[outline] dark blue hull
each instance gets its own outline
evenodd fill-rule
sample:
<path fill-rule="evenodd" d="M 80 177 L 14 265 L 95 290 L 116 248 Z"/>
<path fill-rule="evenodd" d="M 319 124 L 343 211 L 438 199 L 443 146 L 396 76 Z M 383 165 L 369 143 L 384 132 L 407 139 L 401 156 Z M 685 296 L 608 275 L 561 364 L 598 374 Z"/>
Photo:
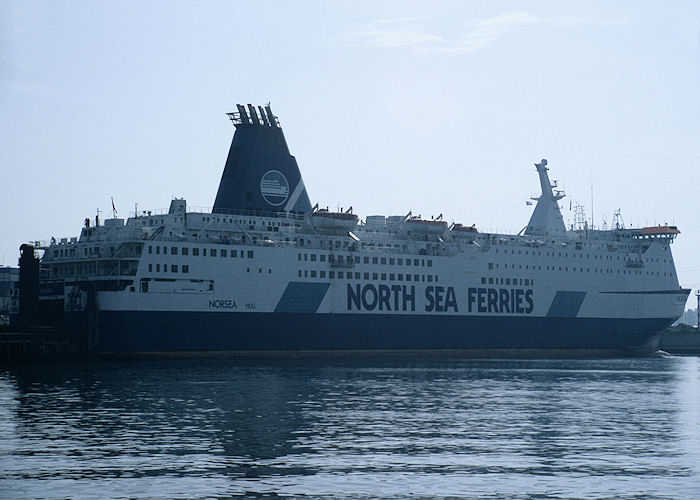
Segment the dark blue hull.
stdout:
<path fill-rule="evenodd" d="M 532 353 L 551 351 L 610 354 L 631 354 L 655 351 L 658 333 L 672 323 L 673 319 L 586 319 L 582 318 L 407 315 L 390 315 L 274 313 L 160 312 L 125 312 L 101 311 L 87 336 L 98 353 L 155 353 L 205 351 L 237 352 L 241 353 L 362 350 L 450 350 L 488 353 L 528 351 Z M 76 327 L 87 323 L 78 316 L 66 319 Z"/>

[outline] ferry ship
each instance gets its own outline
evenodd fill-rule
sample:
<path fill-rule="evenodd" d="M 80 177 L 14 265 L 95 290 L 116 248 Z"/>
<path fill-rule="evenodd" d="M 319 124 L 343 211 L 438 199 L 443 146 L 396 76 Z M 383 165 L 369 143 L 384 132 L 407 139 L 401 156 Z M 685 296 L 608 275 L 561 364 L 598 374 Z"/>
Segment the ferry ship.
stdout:
<path fill-rule="evenodd" d="M 22 245 L 20 261 L 24 274 L 18 322 L 35 318 L 60 327 L 84 353 L 110 354 L 222 352 L 243 354 L 372 351 L 445 351 L 477 356 L 540 355 L 633 355 L 655 351 L 659 333 L 682 314 L 689 290 L 680 288 L 670 247 L 679 232 L 676 226 L 594 229 L 584 223 L 566 227 L 558 204 L 565 194 L 550 181 L 546 159 L 535 164 L 541 190 L 528 223 L 518 235 L 482 232 L 474 225 L 412 215 L 370 215 L 361 220 L 352 209 L 333 211 L 312 205 L 295 158 L 291 155 L 278 119 L 269 106 L 237 105 L 237 112 L 227 114 L 236 128 L 212 210 L 192 210 L 184 199 L 173 199 L 167 211 L 140 211 L 127 218 L 85 219 L 80 236 Z"/>

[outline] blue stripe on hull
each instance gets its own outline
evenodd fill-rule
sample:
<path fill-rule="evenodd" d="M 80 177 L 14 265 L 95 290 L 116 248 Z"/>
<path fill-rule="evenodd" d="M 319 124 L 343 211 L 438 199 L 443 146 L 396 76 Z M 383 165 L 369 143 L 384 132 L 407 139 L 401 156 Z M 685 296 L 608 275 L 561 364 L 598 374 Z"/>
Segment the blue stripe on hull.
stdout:
<path fill-rule="evenodd" d="M 548 311 L 547 316 L 552 317 L 567 317 L 571 318 L 576 317 L 585 298 L 587 292 L 556 291 L 557 292 Z"/>
<path fill-rule="evenodd" d="M 633 350 L 641 348 L 669 324 L 673 319 L 590 319 L 584 318 L 402 315 L 196 312 L 128 312 L 100 311 L 97 339 L 98 351 L 118 353 L 165 351 L 281 351 L 350 349 L 354 350 L 449 349 L 465 350 L 524 349 Z"/>

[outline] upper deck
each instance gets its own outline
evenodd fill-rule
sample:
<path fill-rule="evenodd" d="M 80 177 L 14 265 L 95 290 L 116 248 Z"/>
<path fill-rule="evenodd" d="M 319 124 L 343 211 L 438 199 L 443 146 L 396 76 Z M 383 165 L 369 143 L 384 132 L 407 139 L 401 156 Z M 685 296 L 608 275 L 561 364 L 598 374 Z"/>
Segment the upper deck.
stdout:
<path fill-rule="evenodd" d="M 37 247 L 44 250 L 44 260 L 79 260 L 109 258 L 138 258 L 144 242 L 161 241 L 201 244 L 334 249 L 427 255 L 453 255 L 466 250 L 485 252 L 492 246 L 548 247 L 597 248 L 639 253 L 644 251 L 652 240 L 670 244 L 679 232 L 675 226 L 662 226 L 646 228 L 566 231 L 556 235 L 533 235 L 481 232 L 475 229 L 465 232 L 462 225 L 436 224 L 437 220 L 426 220 L 424 232 L 416 231 L 415 216 L 370 216 L 348 229 L 347 223 L 337 228 L 315 226 L 312 216 L 286 212 L 264 212 L 233 210 L 214 213 L 206 209 L 195 207 L 188 208 L 185 200 L 174 200 L 168 210 L 155 210 L 132 214 L 127 220 L 116 218 L 92 222 L 87 219 L 79 238 L 63 238 L 49 242 L 38 242 Z"/>

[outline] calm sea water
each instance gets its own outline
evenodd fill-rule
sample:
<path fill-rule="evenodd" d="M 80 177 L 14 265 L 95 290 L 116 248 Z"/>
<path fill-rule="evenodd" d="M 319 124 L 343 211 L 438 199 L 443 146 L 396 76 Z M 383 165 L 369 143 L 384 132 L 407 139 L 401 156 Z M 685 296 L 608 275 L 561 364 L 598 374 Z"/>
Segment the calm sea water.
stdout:
<path fill-rule="evenodd" d="M 222 497 L 236 495 L 371 497 L 589 497 L 700 498 L 700 359 L 696 357 L 603 360 L 479 360 L 388 358 L 128 362 L 74 367 L 61 366 L 0 369 L 0 497 L 173 498 Z"/>

